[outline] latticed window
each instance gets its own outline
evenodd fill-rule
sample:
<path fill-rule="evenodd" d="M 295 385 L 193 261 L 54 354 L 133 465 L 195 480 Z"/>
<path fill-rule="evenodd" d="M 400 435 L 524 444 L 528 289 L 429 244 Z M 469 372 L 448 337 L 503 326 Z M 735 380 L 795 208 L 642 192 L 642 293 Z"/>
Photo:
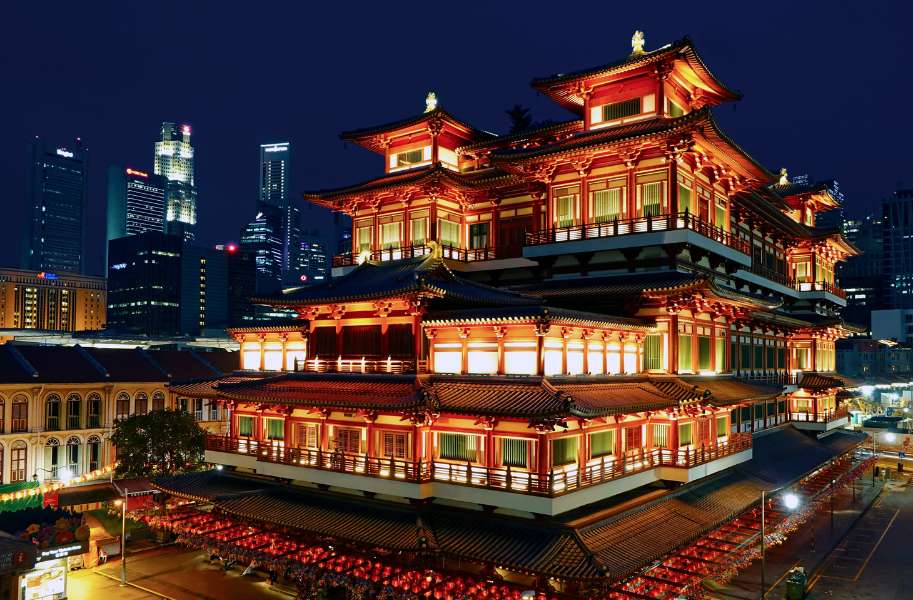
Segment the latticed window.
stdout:
<path fill-rule="evenodd" d="M 315 424 L 299 424 L 297 427 L 297 447 L 304 448 L 317 449 L 319 446 L 319 425 Z"/>
<path fill-rule="evenodd" d="M 763 369 L 764 347 L 757 343 L 754 347 L 754 365 L 755 369 Z"/>
<path fill-rule="evenodd" d="M 630 116 L 641 114 L 641 98 L 638 97 L 633 99 L 604 105 L 602 108 L 602 121 L 610 121 Z"/>
<path fill-rule="evenodd" d="M 254 418 L 250 416 L 240 415 L 237 417 L 238 431 L 239 436 L 249 437 L 253 435 L 253 426 Z"/>
<path fill-rule="evenodd" d="M 724 336 L 718 335 L 715 340 L 716 350 L 715 348 L 716 355 L 715 357 L 716 361 L 715 370 L 722 373 L 725 369 L 725 353 L 726 345 Z"/>
<path fill-rule="evenodd" d="M 607 430 L 590 434 L 590 453 L 591 459 L 614 454 L 615 450 L 615 430 Z"/>
<path fill-rule="evenodd" d="M 728 229 L 728 224 L 726 218 L 726 198 L 718 195 L 715 198 L 715 223 L 719 228 Z"/>
<path fill-rule="evenodd" d="M 445 246 L 460 247 L 459 223 L 443 219 L 439 219 L 439 239 L 441 244 Z"/>
<path fill-rule="evenodd" d="M 529 446 L 529 440 L 512 438 L 503 438 L 501 441 L 501 464 L 505 466 L 526 468 L 528 466 Z"/>
<path fill-rule="evenodd" d="M 267 418 L 266 421 L 266 436 L 268 440 L 284 440 L 284 421 L 280 419 Z"/>
<path fill-rule="evenodd" d="M 361 430 L 354 428 L 346 428 L 336 427 L 334 430 L 334 445 L 336 450 L 351 454 L 358 454 L 361 450 Z"/>
<path fill-rule="evenodd" d="M 663 367 L 663 341 L 662 334 L 647 335 L 644 339 L 644 368 L 647 370 L 661 370 Z"/>
<path fill-rule="evenodd" d="M 693 424 L 689 422 L 690 423 L 685 423 L 679 424 L 679 446 L 687 446 L 693 444 Z"/>
<path fill-rule="evenodd" d="M 27 447 L 25 442 L 21 441 L 14 442 L 11 452 L 10 471 L 10 481 L 14 483 L 26 480 L 27 459 Z"/>
<path fill-rule="evenodd" d="M 407 457 L 407 433 L 399 432 L 384 431 L 382 434 L 382 456 L 392 458 L 403 459 Z"/>
<path fill-rule="evenodd" d="M 665 424 L 652 424 L 652 445 L 656 448 L 669 448 L 669 426 Z"/>
<path fill-rule="evenodd" d="M 561 466 L 577 462 L 577 437 L 573 436 L 569 436 L 552 440 L 552 466 Z"/>
<path fill-rule="evenodd" d="M 448 460 L 454 460 L 470 462 L 474 462 L 478 460 L 479 446 L 477 436 L 471 435 L 440 432 L 438 436 L 438 454 L 440 458 Z"/>
<path fill-rule="evenodd" d="M 600 223 L 610 222 L 622 218 L 623 213 L 622 204 L 622 198 L 623 192 L 622 188 L 611 188 L 593 192 L 593 222 Z"/>

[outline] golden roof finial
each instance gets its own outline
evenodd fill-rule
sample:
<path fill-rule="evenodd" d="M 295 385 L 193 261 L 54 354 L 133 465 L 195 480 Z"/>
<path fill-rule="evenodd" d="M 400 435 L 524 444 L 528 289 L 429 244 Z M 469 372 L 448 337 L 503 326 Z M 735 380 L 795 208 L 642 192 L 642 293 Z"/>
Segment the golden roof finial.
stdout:
<path fill-rule="evenodd" d="M 426 241 L 426 245 L 430 250 L 431 256 L 435 259 L 441 259 L 443 255 L 443 249 L 441 245 L 437 241 L 433 240 Z"/>
<path fill-rule="evenodd" d="M 631 39 L 632 52 L 632 56 L 636 55 L 640 55 L 645 53 L 644 47 L 645 43 L 645 39 L 643 31 L 639 30 L 636 30 L 633 35 Z"/>
<path fill-rule="evenodd" d="M 779 174 L 779 185 L 787 185 L 790 183 L 788 177 L 788 172 L 786 168 L 782 167 Z"/>
<path fill-rule="evenodd" d="M 438 104 L 436 93 L 433 91 L 429 91 L 426 97 L 425 101 L 426 107 L 424 112 L 427 113 L 432 111 L 436 109 Z"/>

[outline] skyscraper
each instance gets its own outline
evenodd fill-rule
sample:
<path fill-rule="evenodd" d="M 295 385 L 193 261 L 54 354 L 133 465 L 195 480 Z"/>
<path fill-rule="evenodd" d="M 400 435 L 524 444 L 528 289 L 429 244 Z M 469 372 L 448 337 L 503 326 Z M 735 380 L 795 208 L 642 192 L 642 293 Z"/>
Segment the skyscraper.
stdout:
<path fill-rule="evenodd" d="M 24 268 L 42 272 L 61 272 L 84 273 L 84 224 L 87 196 L 87 151 L 78 137 L 72 148 L 50 145 L 36 136 L 30 148 L 29 186 L 27 190 L 29 206 L 26 243 L 22 263 Z"/>
<path fill-rule="evenodd" d="M 107 241 L 128 235 L 143 233 L 148 231 L 164 232 L 166 179 L 161 176 L 130 168 L 124 168 L 112 165 L 108 168 L 107 211 Z"/>
<path fill-rule="evenodd" d="M 281 274 L 287 279 L 294 279 L 297 275 L 296 271 L 300 238 L 300 216 L 298 208 L 289 196 L 290 162 L 290 144 L 285 142 L 260 145 L 259 199 L 258 212 L 262 211 L 262 204 L 277 208 L 282 212 L 282 231 L 280 232 L 282 243 Z"/>
<path fill-rule="evenodd" d="M 163 176 L 167 180 L 165 196 L 166 205 L 165 228 L 168 233 L 178 234 L 189 240 L 194 239 L 197 215 L 196 200 L 197 196 L 194 178 L 194 149 L 191 143 L 191 127 L 186 124 L 180 125 L 170 122 L 163 122 L 161 132 L 161 140 L 155 143 L 154 174 Z"/>
<path fill-rule="evenodd" d="M 893 195 L 882 200 L 882 230 L 885 274 L 891 287 L 891 307 L 901 309 L 913 308 L 913 189 L 897 190 Z"/>
<path fill-rule="evenodd" d="M 240 249 L 255 254 L 256 274 L 256 291 L 260 293 L 274 291 L 281 286 L 282 277 L 283 240 L 282 235 L 285 212 L 278 208 L 258 201 L 259 210 L 254 220 L 241 231 Z"/>

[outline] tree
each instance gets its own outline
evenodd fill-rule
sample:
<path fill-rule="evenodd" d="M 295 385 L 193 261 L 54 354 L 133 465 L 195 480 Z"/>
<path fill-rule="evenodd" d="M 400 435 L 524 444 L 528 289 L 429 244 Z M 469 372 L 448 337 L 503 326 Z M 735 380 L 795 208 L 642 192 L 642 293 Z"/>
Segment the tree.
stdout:
<path fill-rule="evenodd" d="M 136 415 L 116 421 L 111 442 L 116 446 L 118 463 L 116 474 L 121 477 L 145 477 L 155 475 L 169 475 L 196 468 L 203 461 L 205 432 L 188 412 L 167 409 L 152 411 L 146 414 Z"/>
<path fill-rule="evenodd" d="M 509 134 L 519 133 L 530 128 L 533 122 L 533 121 L 530 109 L 519 104 L 515 104 L 511 109 L 505 111 L 510 119 L 511 123 Z"/>

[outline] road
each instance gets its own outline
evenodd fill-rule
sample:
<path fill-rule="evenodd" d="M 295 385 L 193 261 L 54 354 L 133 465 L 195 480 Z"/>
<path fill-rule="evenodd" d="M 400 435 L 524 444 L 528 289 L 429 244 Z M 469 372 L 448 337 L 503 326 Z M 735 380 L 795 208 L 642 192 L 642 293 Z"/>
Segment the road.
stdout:
<path fill-rule="evenodd" d="M 908 478 L 889 484 L 882 495 L 836 548 L 828 555 L 820 569 L 811 577 L 809 598 L 813 600 L 897 600 L 913 598 L 913 570 L 911 566 L 909 541 L 913 538 L 913 485 Z"/>
<path fill-rule="evenodd" d="M 123 588 L 119 586 L 120 564 L 116 560 L 102 567 L 77 571 L 70 574 L 68 594 L 69 600 L 97 600 L 101 598 L 115 598 L 119 600 L 146 600 L 166 598 L 177 600 L 289 600 L 289 595 L 270 589 L 269 584 L 261 577 L 250 576 L 242 577 L 240 567 L 225 573 L 221 567 L 221 563 L 211 565 L 203 553 L 171 546 L 146 552 L 128 557 L 128 581 L 134 585 Z"/>

